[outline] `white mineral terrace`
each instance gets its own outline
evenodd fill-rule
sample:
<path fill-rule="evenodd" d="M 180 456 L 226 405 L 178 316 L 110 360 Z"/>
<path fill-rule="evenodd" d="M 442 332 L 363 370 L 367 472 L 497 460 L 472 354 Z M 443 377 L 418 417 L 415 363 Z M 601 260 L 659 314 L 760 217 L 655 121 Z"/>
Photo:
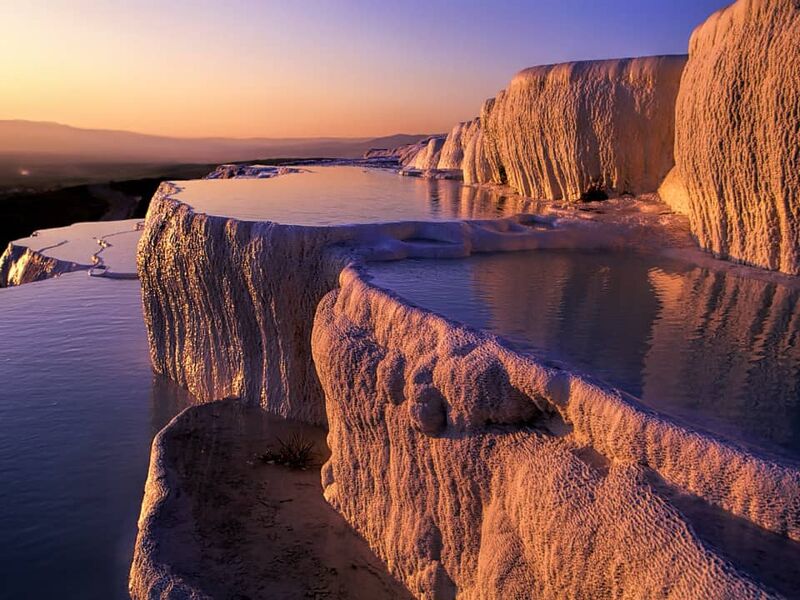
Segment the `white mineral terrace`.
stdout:
<path fill-rule="evenodd" d="M 136 279 L 135 248 L 141 234 L 142 220 L 125 220 L 121 221 L 78 223 L 69 226 L 38 231 L 29 237 L 13 241 L 0 258 L 0 287 L 23 284 L 74 271 L 88 271 L 90 275 L 128 279 Z"/>
<path fill-rule="evenodd" d="M 797 559 L 800 536 L 800 472 L 795 465 L 751 451 L 644 407 L 634 398 L 581 374 L 511 350 L 503 340 L 414 306 L 369 282 L 362 260 L 469 256 L 474 253 L 549 248 L 623 248 L 661 231 L 660 241 L 673 239 L 652 200 L 617 201 L 620 220 L 522 214 L 531 207 L 495 197 L 503 212 L 474 212 L 474 190 L 446 181 L 402 201 L 401 187 L 431 184 L 386 173 L 338 168 L 250 181 L 206 181 L 163 185 L 152 201 L 137 255 L 153 366 L 205 401 L 234 397 L 272 414 L 326 427 L 330 455 L 321 472 L 324 497 L 366 541 L 395 577 L 416 597 L 648 597 L 668 592 L 676 597 L 764 597 L 793 588 L 792 576 L 752 556 L 766 553 L 784 563 Z M 171 589 L 203 598 L 208 590 L 201 574 L 176 567 L 193 549 L 167 544 L 176 510 L 186 519 L 181 480 L 169 444 L 173 436 L 164 433 L 155 440 L 130 586 L 136 598 Z M 705 522 L 755 539 L 745 552 L 703 528 Z"/>
<path fill-rule="evenodd" d="M 507 206 L 497 202 L 503 193 L 463 186 L 459 182 L 398 178 L 394 171 L 342 166 L 310 166 L 273 177 L 266 183 L 259 178 L 245 178 L 208 179 L 180 182 L 176 184 L 181 190 L 172 196 L 189 205 L 196 211 L 210 215 L 230 217 L 241 220 L 268 221 L 298 225 L 337 225 L 355 223 L 425 220 L 455 220 L 463 218 L 492 218 L 512 215 L 521 212 L 526 199 L 515 194 L 509 194 L 518 204 L 509 202 Z"/>

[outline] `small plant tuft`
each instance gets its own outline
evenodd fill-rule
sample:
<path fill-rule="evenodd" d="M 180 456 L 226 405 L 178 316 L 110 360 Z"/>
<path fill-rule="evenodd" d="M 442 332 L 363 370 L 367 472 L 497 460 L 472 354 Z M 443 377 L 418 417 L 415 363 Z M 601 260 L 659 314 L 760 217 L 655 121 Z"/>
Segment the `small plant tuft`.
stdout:
<path fill-rule="evenodd" d="M 278 446 L 278 450 L 270 450 L 266 452 L 258 457 L 262 463 L 282 465 L 295 470 L 304 470 L 310 466 L 314 457 L 313 447 L 315 443 L 302 434 L 297 433 L 292 435 L 289 439 L 285 441 L 277 437 Z"/>

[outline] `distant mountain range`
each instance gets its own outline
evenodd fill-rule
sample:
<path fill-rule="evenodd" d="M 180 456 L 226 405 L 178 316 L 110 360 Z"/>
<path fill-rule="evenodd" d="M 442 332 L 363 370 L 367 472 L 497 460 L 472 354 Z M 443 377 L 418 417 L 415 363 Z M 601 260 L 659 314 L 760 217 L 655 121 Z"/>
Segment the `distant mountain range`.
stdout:
<path fill-rule="evenodd" d="M 428 134 L 403 134 L 374 138 L 179 138 L 150 135 L 121 131 L 77 128 L 56 123 L 18 120 L 0 120 L 0 155 L 11 156 L 47 157 L 51 160 L 61 157 L 70 161 L 165 164 L 170 163 L 216 163 L 251 160 L 262 158 L 306 158 L 313 157 L 344 158 L 359 157 L 372 148 L 392 148 L 424 139 Z"/>

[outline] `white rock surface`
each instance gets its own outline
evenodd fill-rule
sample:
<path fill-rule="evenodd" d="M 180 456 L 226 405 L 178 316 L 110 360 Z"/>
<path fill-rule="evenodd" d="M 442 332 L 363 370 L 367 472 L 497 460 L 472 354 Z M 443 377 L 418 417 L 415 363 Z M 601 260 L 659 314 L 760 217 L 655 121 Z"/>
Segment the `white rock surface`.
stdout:
<path fill-rule="evenodd" d="M 418 597 L 579 597 L 656 597 L 666 593 L 677 598 L 769 597 L 768 592 L 746 578 L 699 538 L 683 516 L 649 482 L 653 477 L 778 536 L 800 541 L 800 474 L 797 469 L 742 450 L 646 410 L 633 399 L 565 371 L 553 369 L 504 348 L 496 340 L 407 305 L 370 285 L 350 263 L 366 258 L 466 256 L 473 252 L 551 247 L 613 246 L 624 242 L 604 224 L 580 221 L 568 226 L 555 219 L 538 219 L 543 229 L 527 227 L 523 217 L 492 221 L 404 223 L 315 227 L 244 221 L 197 213 L 166 183 L 153 198 L 137 256 L 154 369 L 185 385 L 202 401 L 235 396 L 279 415 L 328 426 L 331 457 L 321 474 L 327 500 L 360 532 L 391 571 Z M 147 505 L 143 507 L 142 522 L 149 523 Z"/>
<path fill-rule="evenodd" d="M 441 149 L 438 162 L 436 168 L 440 170 L 462 170 L 464 163 L 465 149 L 469 146 L 473 139 L 480 129 L 480 122 L 478 118 L 471 121 L 460 123 L 453 128 L 445 140 Z"/>
<path fill-rule="evenodd" d="M 442 143 L 445 136 L 439 135 L 426 137 L 417 142 L 409 144 L 402 145 L 395 148 L 380 148 L 372 149 L 363 155 L 364 160 L 385 159 L 395 159 L 402 168 L 422 168 L 420 167 L 413 167 L 418 156 L 420 156 L 420 164 L 425 163 L 431 163 L 434 159 L 438 160 L 438 151 L 435 147 L 432 153 L 436 156 L 431 156 L 428 149 L 431 142 L 434 141 L 434 145 Z M 427 157 L 423 161 L 423 156 Z M 434 140 L 441 140 L 437 142 Z"/>
<path fill-rule="evenodd" d="M 616 193 L 653 193 L 673 165 L 674 107 L 682 70 L 686 60 L 683 56 L 654 57 L 570 63 L 529 68 L 519 73 L 507 89 L 484 105 L 481 115 L 483 150 L 491 170 L 491 182 L 507 182 L 523 194 L 538 198 L 575 200 L 593 187 Z M 486 181 L 486 177 L 479 176 L 476 181 Z"/>
<path fill-rule="evenodd" d="M 637 195 L 654 192 L 673 166 L 674 110 L 682 70 L 687 58 L 683 56 L 654 57 L 569 63 L 535 67 L 520 72 L 498 96 L 485 102 L 479 118 L 457 125 L 449 134 L 440 153 L 437 169 L 461 169 L 465 183 L 506 183 L 522 194 L 535 198 L 577 200 L 587 191 L 597 189 L 612 195 L 626 193 Z M 432 155 L 419 155 L 422 163 Z"/>
<path fill-rule="evenodd" d="M 677 167 L 673 167 L 659 187 L 658 192 L 659 197 L 675 212 L 682 215 L 689 216 L 691 211 L 691 203 L 689 198 L 688 191 L 680 175 Z"/>
<path fill-rule="evenodd" d="M 407 165 L 413 158 L 427 143 L 427 138 L 420 143 L 406 144 L 393 148 L 377 148 L 371 149 L 364 154 L 362 158 L 368 161 L 375 161 L 390 160 L 395 161 L 400 165 Z"/>
<path fill-rule="evenodd" d="M 136 278 L 135 256 L 137 243 L 141 233 L 142 220 L 130 220 L 78 223 L 65 227 L 40 230 L 28 237 L 11 242 L 0 258 L 0 288 L 38 281 L 69 272 L 84 270 L 89 271 L 91 275 L 118 278 Z"/>
<path fill-rule="evenodd" d="M 428 139 L 427 143 L 425 143 L 410 162 L 408 166 L 414 169 L 422 171 L 427 171 L 437 169 L 442 149 L 446 138 L 442 136 L 435 136 Z"/>
<path fill-rule="evenodd" d="M 610 247 L 623 243 L 618 234 L 584 223 L 539 229 L 523 224 L 535 222 L 529 217 L 512 217 L 491 221 L 417 222 L 316 227 L 249 221 L 198 213 L 180 200 L 177 188 L 165 182 L 152 200 L 138 251 L 138 269 L 143 291 L 143 304 L 154 369 L 180 383 L 203 401 L 236 396 L 279 415 L 317 424 L 325 423 L 322 395 L 310 356 L 311 327 L 317 302 L 337 284 L 337 276 L 344 263 L 326 254 L 329 245 L 343 245 L 365 257 L 385 260 L 412 257 L 464 257 L 476 252 L 554 247 Z"/>
<path fill-rule="evenodd" d="M 690 45 L 690 58 L 684 73 L 677 102 L 676 131 L 676 167 L 687 192 L 687 200 L 692 229 L 701 246 L 722 257 L 793 274 L 800 274 L 800 103 L 800 5 L 788 0 L 740 0 L 729 7 L 714 14 L 693 33 Z"/>
<path fill-rule="evenodd" d="M 266 179 L 290 173 L 297 173 L 299 169 L 290 167 L 254 164 L 225 164 L 219 166 L 205 177 L 205 179 L 220 179 L 243 178 Z"/>
<path fill-rule="evenodd" d="M 484 135 L 480 119 L 480 117 L 473 122 L 474 133 L 468 138 L 464 147 L 462 165 L 462 173 L 464 184 L 477 184 L 483 182 L 491 182 L 493 176 L 491 167 L 484 142 Z"/>
<path fill-rule="evenodd" d="M 353 524 L 398 578 L 419 598 L 573 597 L 765 598 L 768 594 L 739 573 L 697 537 L 682 516 L 646 482 L 653 471 L 682 490 L 796 540 L 799 536 L 800 472 L 749 455 L 649 413 L 613 391 L 508 351 L 488 337 L 407 305 L 367 283 L 351 268 L 341 275 L 341 287 L 320 302 L 313 334 L 314 359 L 325 391 L 331 455 L 321 474 L 326 498 Z"/>

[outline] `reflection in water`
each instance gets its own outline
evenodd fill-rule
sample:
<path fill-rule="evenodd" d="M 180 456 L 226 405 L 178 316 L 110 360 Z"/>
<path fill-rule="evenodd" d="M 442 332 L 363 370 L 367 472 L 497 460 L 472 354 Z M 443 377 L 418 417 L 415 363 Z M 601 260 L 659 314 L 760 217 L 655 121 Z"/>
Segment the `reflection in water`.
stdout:
<path fill-rule="evenodd" d="M 0 487 L 0 596 L 12 598 L 127 598 L 127 579 L 153 434 L 190 400 L 187 393 L 152 373 L 141 311 L 138 282 L 100 279 L 78 273 L 0 291 Z"/>
<path fill-rule="evenodd" d="M 498 206 L 498 194 L 490 190 L 467 187 L 456 181 L 434 180 L 398 176 L 395 172 L 351 167 L 309 167 L 306 172 L 267 179 L 234 179 L 202 180 L 178 182 L 182 189 L 179 198 L 201 212 L 250 220 L 271 220 L 276 222 L 307 225 L 323 225 L 414 220 L 453 220 L 465 218 L 492 218 L 533 211 L 537 204 L 518 196 L 509 196 Z"/>
<path fill-rule="evenodd" d="M 727 437 L 797 458 L 800 454 L 800 315 L 797 305 L 799 292 L 773 283 L 745 279 L 668 260 L 635 254 L 540 251 L 480 256 L 458 261 L 405 261 L 371 265 L 376 284 L 395 290 L 415 303 L 456 320 L 498 333 L 521 349 L 581 370 L 639 397 L 644 403 Z"/>
<path fill-rule="evenodd" d="M 441 218 L 440 189 L 442 186 L 440 181 L 431 179 L 428 185 L 428 194 L 430 209 L 430 214 L 431 218 L 438 220 Z"/>

